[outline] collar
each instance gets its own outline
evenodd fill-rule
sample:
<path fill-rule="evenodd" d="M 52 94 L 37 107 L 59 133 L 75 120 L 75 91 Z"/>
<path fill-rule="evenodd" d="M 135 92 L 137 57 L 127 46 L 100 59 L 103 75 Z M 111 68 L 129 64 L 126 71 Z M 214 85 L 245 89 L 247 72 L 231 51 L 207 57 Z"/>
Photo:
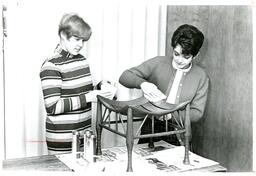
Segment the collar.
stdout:
<path fill-rule="evenodd" d="M 185 69 L 178 68 L 176 61 L 175 63 L 174 60 L 172 60 L 172 64 L 173 68 L 179 71 L 185 72 L 189 72 L 192 67 L 192 61 L 189 67 Z"/>
<path fill-rule="evenodd" d="M 55 53 L 56 52 L 62 56 L 66 57 L 67 58 L 72 58 L 73 56 L 73 55 L 61 48 L 60 44 L 59 43 L 55 49 Z"/>

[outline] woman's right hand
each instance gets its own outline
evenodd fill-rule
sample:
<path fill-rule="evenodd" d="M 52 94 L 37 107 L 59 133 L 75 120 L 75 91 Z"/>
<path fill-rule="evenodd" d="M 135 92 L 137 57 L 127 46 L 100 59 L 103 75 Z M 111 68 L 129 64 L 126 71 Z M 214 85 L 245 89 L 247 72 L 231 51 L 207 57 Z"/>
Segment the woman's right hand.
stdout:
<path fill-rule="evenodd" d="M 111 99 L 109 98 L 112 98 L 112 92 L 108 91 L 98 90 L 93 90 L 91 91 L 85 95 L 86 99 L 86 102 L 97 102 L 97 95 L 103 96 L 103 97 Z"/>
<path fill-rule="evenodd" d="M 144 82 L 141 84 L 141 88 L 144 94 L 145 98 L 152 102 L 156 102 L 166 98 L 166 96 L 159 90 L 155 84 L 147 82 Z"/>

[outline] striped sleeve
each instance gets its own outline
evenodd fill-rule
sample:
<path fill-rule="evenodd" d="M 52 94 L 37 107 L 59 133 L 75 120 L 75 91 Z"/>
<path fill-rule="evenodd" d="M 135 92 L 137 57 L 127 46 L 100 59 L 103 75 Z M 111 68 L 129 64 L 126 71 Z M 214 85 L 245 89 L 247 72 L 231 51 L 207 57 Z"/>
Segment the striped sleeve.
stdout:
<path fill-rule="evenodd" d="M 85 98 L 85 94 L 82 94 L 78 96 L 66 97 L 65 98 L 61 97 L 61 90 L 63 81 L 62 78 L 61 73 L 57 66 L 54 64 L 50 62 L 45 62 L 42 67 L 40 73 L 41 83 L 43 92 L 45 107 L 48 115 L 55 115 L 73 111 L 86 108 L 88 105 Z"/>

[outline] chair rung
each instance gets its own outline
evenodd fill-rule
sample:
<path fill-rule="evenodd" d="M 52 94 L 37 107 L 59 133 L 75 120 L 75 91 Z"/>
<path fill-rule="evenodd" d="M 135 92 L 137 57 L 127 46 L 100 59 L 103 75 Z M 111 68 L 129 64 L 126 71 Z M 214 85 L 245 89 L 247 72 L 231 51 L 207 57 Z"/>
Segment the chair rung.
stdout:
<path fill-rule="evenodd" d="M 164 132 L 159 133 L 149 134 L 140 135 L 133 137 L 136 139 L 140 138 L 144 138 L 155 137 L 166 136 L 170 135 L 175 134 L 185 133 L 186 132 L 185 128 L 184 130 L 178 130 L 174 131 Z"/>

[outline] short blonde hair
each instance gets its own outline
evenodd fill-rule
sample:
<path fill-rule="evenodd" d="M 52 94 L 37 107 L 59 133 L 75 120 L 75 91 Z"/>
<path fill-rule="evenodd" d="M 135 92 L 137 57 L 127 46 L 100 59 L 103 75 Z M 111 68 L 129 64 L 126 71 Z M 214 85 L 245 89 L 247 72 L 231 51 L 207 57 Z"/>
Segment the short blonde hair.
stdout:
<path fill-rule="evenodd" d="M 67 37 L 68 38 L 75 36 L 81 38 L 86 41 L 88 41 L 92 33 L 91 28 L 78 14 L 74 13 L 67 13 L 69 14 L 64 14 L 60 22 L 59 27 L 58 34 L 64 33 Z"/>

